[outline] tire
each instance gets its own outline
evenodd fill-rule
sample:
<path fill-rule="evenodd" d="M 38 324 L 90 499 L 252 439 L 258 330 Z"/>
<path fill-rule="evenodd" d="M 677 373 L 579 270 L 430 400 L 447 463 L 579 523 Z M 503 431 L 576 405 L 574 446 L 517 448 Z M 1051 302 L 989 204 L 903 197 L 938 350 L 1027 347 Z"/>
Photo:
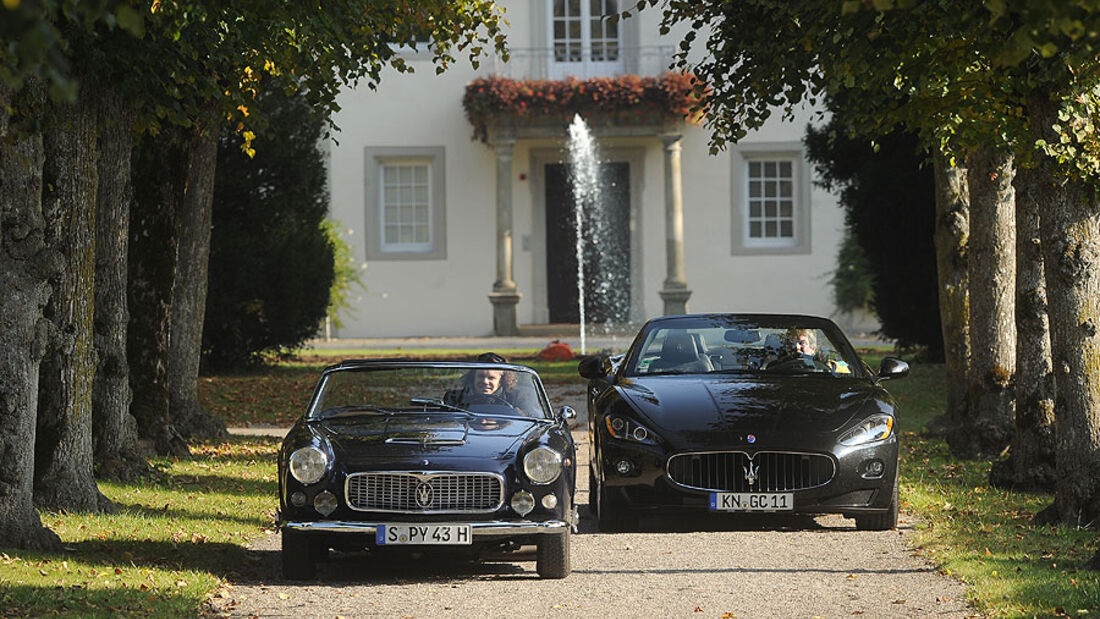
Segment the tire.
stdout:
<path fill-rule="evenodd" d="M 316 558 L 319 553 L 315 548 L 316 544 L 310 540 L 308 535 L 288 529 L 282 529 L 282 550 L 281 555 L 283 576 L 288 580 L 310 580 L 316 578 Z"/>
<path fill-rule="evenodd" d="M 599 484 L 597 492 L 597 526 L 601 532 L 624 532 L 637 530 L 638 524 L 638 519 L 636 515 L 629 512 L 625 506 L 617 499 L 611 496 L 604 484 Z"/>
<path fill-rule="evenodd" d="M 886 512 L 882 513 L 863 515 L 857 515 L 855 518 L 856 528 L 859 530 L 872 530 L 876 531 L 887 530 L 892 530 L 897 527 L 899 506 L 898 482 L 895 478 L 892 494 L 891 502 Z"/>
<path fill-rule="evenodd" d="M 571 534 L 568 528 L 562 534 L 549 534 L 539 536 L 537 547 L 536 570 L 540 577 L 544 579 L 561 579 L 567 577 L 571 572 L 571 558 L 570 554 Z"/>
<path fill-rule="evenodd" d="M 591 515 L 596 516 L 598 515 L 598 502 L 596 499 L 596 489 L 597 487 L 594 473 L 591 464 L 589 466 L 588 502 L 588 510 Z"/>

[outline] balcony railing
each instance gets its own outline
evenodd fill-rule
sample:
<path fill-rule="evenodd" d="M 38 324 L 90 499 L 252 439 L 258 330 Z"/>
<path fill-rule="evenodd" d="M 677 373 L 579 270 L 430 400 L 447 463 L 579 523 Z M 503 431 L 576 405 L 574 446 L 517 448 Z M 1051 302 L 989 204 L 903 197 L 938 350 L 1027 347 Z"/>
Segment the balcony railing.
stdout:
<path fill-rule="evenodd" d="M 574 54 L 574 60 L 566 60 L 566 55 L 547 48 L 511 48 L 509 62 L 495 58 L 489 69 L 492 75 L 518 80 L 563 79 L 570 77 L 585 79 L 596 77 L 611 77 L 625 74 L 654 77 L 668 71 L 674 51 L 673 46 L 644 46 L 640 47 L 622 47 L 615 50 L 599 50 L 600 54 L 593 54 L 591 48 L 582 48 L 580 55 Z"/>

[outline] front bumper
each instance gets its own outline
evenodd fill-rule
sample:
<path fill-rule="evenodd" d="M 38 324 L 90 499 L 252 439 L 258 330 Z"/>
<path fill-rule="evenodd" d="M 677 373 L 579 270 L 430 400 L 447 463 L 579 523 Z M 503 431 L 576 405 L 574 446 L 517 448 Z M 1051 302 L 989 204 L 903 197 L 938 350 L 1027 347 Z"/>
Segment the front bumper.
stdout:
<path fill-rule="evenodd" d="M 574 523 L 558 520 L 552 520 L 540 522 L 526 521 L 484 521 L 470 522 L 471 532 L 474 538 L 493 538 L 503 536 L 542 534 L 561 534 L 570 529 Z M 376 535 L 378 526 L 386 523 L 377 523 L 353 521 L 286 521 L 278 523 L 281 528 L 304 532 L 361 534 Z"/>

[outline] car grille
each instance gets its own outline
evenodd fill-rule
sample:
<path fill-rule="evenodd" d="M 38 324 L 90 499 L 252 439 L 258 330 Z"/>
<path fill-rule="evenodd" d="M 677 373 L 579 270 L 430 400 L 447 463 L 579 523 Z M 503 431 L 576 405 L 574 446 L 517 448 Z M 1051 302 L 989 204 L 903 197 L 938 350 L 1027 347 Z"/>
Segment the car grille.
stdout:
<path fill-rule="evenodd" d="M 667 465 L 667 473 L 670 480 L 678 485 L 693 489 L 724 492 L 782 492 L 804 490 L 824 485 L 832 479 L 835 473 L 834 460 L 827 455 L 795 452 L 757 452 L 750 457 L 746 452 L 704 452 L 677 454 L 669 458 Z"/>
<path fill-rule="evenodd" d="M 372 472 L 351 474 L 347 478 L 345 491 L 347 503 L 353 510 L 423 514 L 468 513 L 484 513 L 496 511 L 503 503 L 503 480 L 497 475 L 489 473 L 427 473 Z"/>

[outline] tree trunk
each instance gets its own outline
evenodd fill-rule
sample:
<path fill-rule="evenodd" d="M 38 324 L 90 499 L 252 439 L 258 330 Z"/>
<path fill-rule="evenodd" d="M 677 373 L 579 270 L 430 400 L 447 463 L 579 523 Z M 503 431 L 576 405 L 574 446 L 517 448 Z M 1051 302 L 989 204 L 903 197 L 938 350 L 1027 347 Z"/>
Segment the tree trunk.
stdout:
<path fill-rule="evenodd" d="M 94 347 L 99 359 L 93 389 L 93 428 L 95 472 L 98 478 L 127 481 L 149 472 L 149 466 L 137 448 L 138 440 L 136 424 L 130 412 L 131 397 L 126 342 L 129 313 L 127 303 L 127 256 L 131 193 L 132 114 L 120 96 L 114 93 L 101 95 L 99 111 L 99 146 L 96 227 Z"/>
<path fill-rule="evenodd" d="M 39 362 L 43 354 L 48 328 L 42 315 L 49 298 L 49 267 L 61 268 L 45 244 L 41 206 L 43 149 L 41 134 L 13 136 L 6 133 L 15 129 L 9 125 L 6 105 L 0 105 L 0 218 L 0 322 L 0 546 L 57 551 L 61 549 L 60 538 L 43 526 L 33 504 L 34 449 L 37 411 Z M 1 82 L 0 101 L 9 98 Z"/>
<path fill-rule="evenodd" d="M 936 197 L 936 225 L 934 233 L 939 286 L 939 304 L 941 319 L 941 329 L 944 347 L 947 394 L 947 407 L 945 412 L 930 424 L 927 430 L 935 435 L 946 435 L 951 427 L 965 423 L 967 415 L 967 376 L 970 354 L 969 319 L 969 274 L 968 270 L 969 196 L 965 169 L 953 165 L 947 155 L 941 152 L 933 156 Z"/>
<path fill-rule="evenodd" d="M 969 281 L 971 357 L 968 372 L 968 410 L 964 423 L 952 427 L 947 436 L 949 447 L 955 456 L 965 458 L 996 456 L 1009 445 L 1014 431 L 1015 319 L 1015 214 L 1013 182 L 1014 170 L 1011 155 L 987 146 L 972 151 L 968 162 L 968 184 L 970 196 Z"/>
<path fill-rule="evenodd" d="M 95 131 L 95 109 L 91 98 L 85 95 L 72 105 L 54 104 L 48 115 L 44 144 L 43 188 L 42 205 L 46 228 L 45 242 L 63 258 L 63 268 L 50 279 L 53 290 L 44 315 L 55 327 L 40 368 L 37 431 L 35 444 L 34 501 L 37 506 L 50 509 L 86 512 L 97 511 L 116 511 L 114 505 L 98 491 L 93 474 L 92 409 L 92 388 L 96 364 L 92 342 L 93 335 L 96 168 Z"/>
<path fill-rule="evenodd" d="M 219 417 L 201 409 L 198 400 L 198 382 L 207 289 L 207 267 L 209 262 L 214 178 L 217 158 L 217 133 L 212 130 L 205 133 L 198 131 L 189 141 L 186 175 L 180 223 L 179 254 L 173 295 L 169 367 L 170 413 L 173 424 L 183 437 L 221 438 L 228 435 L 224 423 Z"/>
<path fill-rule="evenodd" d="M 1064 200 L 1041 217 L 1042 243 L 1046 267 L 1045 274 L 1049 312 L 1052 355 L 1056 389 L 1055 414 L 1055 441 L 1057 457 L 1054 510 L 1057 520 L 1075 526 L 1100 526 L 1100 206 L 1094 189 L 1078 182 L 1069 182 L 1058 190 L 1064 193 Z"/>
<path fill-rule="evenodd" d="M 1015 181 L 1016 193 L 1016 318 L 1017 338 L 1015 391 L 1016 395 L 1016 424 L 1009 457 L 994 464 L 990 479 L 995 486 L 1035 490 L 1053 491 L 1055 479 L 1054 418 L 1054 386 L 1040 228 L 1040 213 L 1051 210 L 1054 205 L 1044 201 L 1050 198 L 1050 192 L 1043 192 L 1043 179 L 1050 179 L 1040 169 L 1031 167 L 1018 170 Z"/>
<path fill-rule="evenodd" d="M 133 154 L 134 199 L 132 203 L 129 257 L 129 304 L 131 312 L 127 340 L 127 352 L 130 363 L 130 382 L 133 394 L 131 411 L 137 422 L 139 435 L 143 443 L 157 454 L 181 456 L 189 454 L 189 448 L 172 426 L 169 411 L 169 343 L 172 309 L 174 273 L 176 268 L 178 239 L 178 221 L 183 190 L 179 185 L 181 178 L 178 172 L 186 163 L 186 146 L 179 128 L 170 128 L 155 137 L 145 137 Z"/>

